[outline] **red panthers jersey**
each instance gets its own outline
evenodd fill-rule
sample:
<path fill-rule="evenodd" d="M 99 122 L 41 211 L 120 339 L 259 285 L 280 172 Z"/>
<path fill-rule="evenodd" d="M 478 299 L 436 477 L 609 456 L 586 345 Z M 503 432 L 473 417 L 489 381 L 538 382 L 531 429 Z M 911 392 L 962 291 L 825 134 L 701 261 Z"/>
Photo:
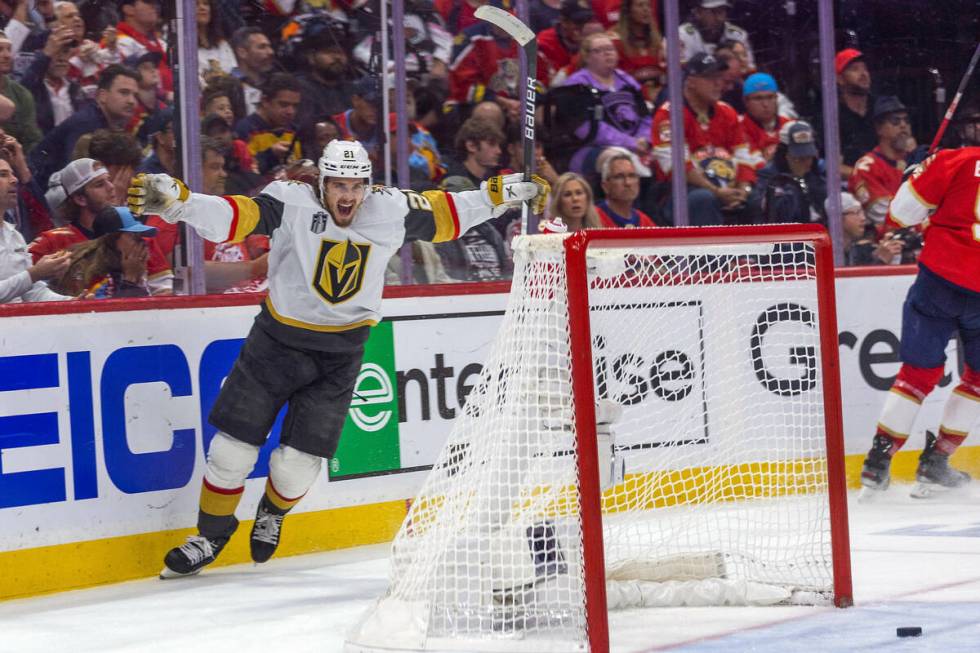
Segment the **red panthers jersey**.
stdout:
<path fill-rule="evenodd" d="M 924 247 L 919 259 L 920 263 L 936 274 L 961 287 L 980 293 L 980 146 L 941 151 L 924 161 L 919 170 L 900 187 L 890 206 L 888 220 L 891 225 L 901 227 L 916 225 L 928 221 Z"/>
<path fill-rule="evenodd" d="M 771 160 L 779 143 L 779 136 L 780 128 L 790 120 L 783 116 L 777 116 L 774 129 L 768 130 L 758 123 L 747 114 L 739 115 L 739 121 L 742 127 L 751 151 L 759 153 L 762 157 L 758 162 L 758 167 L 762 167 L 767 162 Z"/>
<path fill-rule="evenodd" d="M 887 204 L 895 195 L 902 182 L 903 172 L 906 166 L 904 161 L 896 161 L 888 159 L 878 147 L 858 159 L 848 183 L 849 190 L 867 210 L 872 210 L 876 203 L 882 203 L 882 208 L 877 217 L 878 222 L 883 218 Z"/>
<path fill-rule="evenodd" d="M 759 155 L 750 149 L 736 111 L 727 103 L 718 101 L 706 116 L 697 116 L 685 102 L 684 111 L 685 160 L 687 167 L 708 158 L 730 159 L 735 167 L 737 182 L 755 182 Z M 651 140 L 659 180 L 663 181 L 670 177 L 671 161 L 670 103 L 666 102 L 658 109 L 653 118 Z"/>

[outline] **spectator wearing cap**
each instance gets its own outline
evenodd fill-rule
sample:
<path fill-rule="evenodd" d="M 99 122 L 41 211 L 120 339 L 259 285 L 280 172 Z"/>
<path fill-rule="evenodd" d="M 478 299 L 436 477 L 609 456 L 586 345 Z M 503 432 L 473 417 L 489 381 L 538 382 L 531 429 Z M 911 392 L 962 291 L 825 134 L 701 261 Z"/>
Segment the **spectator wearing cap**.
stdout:
<path fill-rule="evenodd" d="M 124 65 L 136 72 L 139 79 L 136 97 L 137 101 L 133 115 L 126 128 L 129 132 L 138 134 L 143 145 L 147 143 L 142 127 L 149 117 L 168 108 L 161 82 L 158 65 L 161 59 L 159 53 L 148 51 L 141 55 L 127 58 Z"/>
<path fill-rule="evenodd" d="M 62 300 L 70 298 L 50 290 L 44 281 L 59 276 L 66 269 L 70 262 L 66 255 L 57 254 L 41 257 L 37 261 L 33 261 L 27 252 L 23 235 L 7 220 L 0 218 L 0 303 Z M 16 204 L 17 179 L 9 162 L 5 156 L 0 153 L 0 214 L 4 214 Z"/>
<path fill-rule="evenodd" d="M 52 283 L 53 288 L 64 294 L 90 299 L 133 297 L 147 297 L 152 293 L 147 281 L 147 268 L 150 252 L 147 241 L 157 235 L 157 230 L 136 220 L 128 208 L 108 206 L 96 213 L 93 222 L 93 238 L 70 246 L 71 264 L 61 277 Z"/>
<path fill-rule="evenodd" d="M 230 73 L 242 83 L 246 114 L 251 114 L 256 110 L 262 98 L 262 89 L 268 76 L 276 65 L 275 52 L 268 37 L 257 27 L 249 26 L 240 28 L 233 33 L 231 43 L 238 66 Z"/>
<path fill-rule="evenodd" d="M 95 217 L 104 208 L 113 206 L 123 195 L 118 194 L 117 186 L 128 182 L 132 175 L 132 168 L 118 166 L 126 176 L 125 182 L 113 178 L 110 169 L 102 161 L 91 158 L 81 158 L 73 161 L 60 171 L 60 175 L 66 198 L 58 209 L 66 225 L 42 233 L 29 245 L 29 250 L 35 261 L 46 255 L 67 249 L 73 245 L 98 237 L 94 227 Z M 168 294 L 172 292 L 173 274 L 169 263 L 155 241 L 150 243 L 150 256 L 148 262 L 149 280 L 153 294 Z M 103 139 L 98 133 L 93 140 L 97 150 L 109 150 L 109 145 L 103 145 L 102 140 L 114 143 L 119 140 L 117 135 L 107 132 L 109 138 Z"/>
<path fill-rule="evenodd" d="M 962 105 L 956 118 L 954 124 L 955 128 L 954 130 L 960 147 L 976 147 L 980 146 L 980 98 L 974 97 Z"/>
<path fill-rule="evenodd" d="M 161 1 L 157 0 L 117 0 L 117 5 L 122 19 L 116 26 L 118 36 L 116 47 L 123 60 L 141 56 L 147 52 L 154 52 L 160 55 L 158 66 L 161 86 L 168 99 L 172 99 L 173 89 L 173 76 L 167 57 L 167 44 L 159 33 Z"/>
<path fill-rule="evenodd" d="M 715 50 L 719 43 L 726 40 L 737 41 L 744 45 L 750 71 L 754 71 L 756 67 L 754 56 L 747 31 L 727 20 L 732 5 L 729 0 L 697 0 L 691 12 L 691 20 L 679 25 L 679 41 L 681 53 L 681 61 L 685 62 L 698 53 L 714 54 Z"/>
<path fill-rule="evenodd" d="M 877 225 L 883 225 L 891 200 L 901 185 L 908 159 L 918 145 L 911 133 L 911 123 L 908 108 L 895 96 L 880 96 L 875 101 L 872 117 L 878 141 L 877 146 L 856 161 L 848 183 L 848 189 L 862 204 L 868 217 Z"/>
<path fill-rule="evenodd" d="M 584 66 L 566 79 L 565 85 L 582 84 L 600 91 L 603 109 L 602 118 L 591 141 L 574 153 L 569 163 L 570 170 L 581 173 L 588 158 L 594 160 L 596 152 L 590 157 L 591 152 L 610 146 L 623 147 L 642 156 L 649 153 L 652 118 L 646 106 L 639 83 L 631 76 L 617 67 L 618 53 L 610 36 L 606 32 L 588 35 L 582 42 L 582 53 Z M 590 131 L 590 122 L 579 127 L 574 134 L 584 140 Z"/>
<path fill-rule="evenodd" d="M 739 118 L 751 152 L 758 156 L 757 169 L 772 159 L 779 141 L 780 128 L 790 120 L 778 114 L 778 86 L 775 79 L 767 73 L 755 73 L 747 77 L 743 85 L 743 94 L 746 111 Z"/>
<path fill-rule="evenodd" d="M 841 192 L 841 219 L 843 242 L 844 264 L 848 266 L 863 266 L 901 263 L 903 244 L 901 240 L 892 238 L 879 239 L 875 226 L 866 216 L 862 206 L 851 193 Z M 829 197 L 825 204 L 825 212 L 829 215 L 830 209 Z"/>
<path fill-rule="evenodd" d="M 824 204 L 828 192 L 825 172 L 819 160 L 813 127 L 803 121 L 788 121 L 779 131 L 778 142 L 771 161 L 758 172 L 757 181 L 748 200 L 748 215 L 753 223 L 826 223 Z"/>
<path fill-rule="evenodd" d="M 119 65 L 110 65 L 101 74 L 95 103 L 82 106 L 78 111 L 51 130 L 31 153 L 30 158 L 32 169 L 42 187 L 46 185 L 52 173 L 65 167 L 71 159 L 76 145 L 82 136 L 102 128 L 124 130 L 131 119 L 137 105 L 138 77 L 134 71 Z"/>
<path fill-rule="evenodd" d="M 140 163 L 134 172 L 143 173 L 177 175 L 176 142 L 173 125 L 173 109 L 168 107 L 157 112 L 148 119 L 142 127 L 141 133 L 149 143 L 151 151 Z"/>
<path fill-rule="evenodd" d="M 227 38 L 223 21 L 216 15 L 214 0 L 198 0 L 196 4 L 196 17 L 198 40 L 198 69 L 200 80 L 205 84 L 208 78 L 215 75 L 229 75 L 236 66 L 237 62 L 233 49 Z"/>
<path fill-rule="evenodd" d="M 247 144 L 250 153 L 255 157 L 260 174 L 268 175 L 277 167 L 301 157 L 301 145 L 299 141 L 295 119 L 301 99 L 301 86 L 294 76 L 286 73 L 276 73 L 271 75 L 262 92 L 262 98 L 255 112 L 242 119 L 235 127 L 236 135 Z"/>
<path fill-rule="evenodd" d="M 840 142 L 843 164 L 841 174 L 845 179 L 851 175 L 852 167 L 858 159 L 877 145 L 877 138 L 872 118 L 875 100 L 871 92 L 872 80 L 863 52 L 849 47 L 838 52 L 835 57 L 835 68 L 837 79 L 839 102 L 838 113 Z"/>
<path fill-rule="evenodd" d="M 71 28 L 63 27 L 61 33 L 51 32 L 43 49 L 36 52 L 22 79 L 26 88 L 30 91 L 34 100 L 37 124 L 41 132 L 48 132 L 66 120 L 79 109 L 84 100 L 81 86 L 75 81 L 69 80 L 71 46 L 65 41 L 65 37 L 74 39 L 74 33 Z M 63 38 L 55 38 L 57 34 Z"/>
<path fill-rule="evenodd" d="M 12 117 L 0 123 L 0 127 L 7 133 L 15 137 L 21 144 L 28 155 L 43 137 L 37 124 L 34 98 L 32 92 L 11 78 L 14 59 L 13 46 L 10 39 L 0 30 L 0 93 L 14 103 L 14 112 Z"/>
<path fill-rule="evenodd" d="M 552 77 L 558 72 L 571 64 L 581 45 L 583 36 L 583 27 L 596 18 L 589 0 L 561 0 L 559 11 L 559 19 L 556 25 L 541 32 L 538 37 L 539 64 L 543 63 L 545 67 L 538 67 L 538 78 L 545 87 L 550 86 Z"/>
<path fill-rule="evenodd" d="M 701 52 L 692 56 L 685 65 L 683 122 L 685 143 L 685 172 L 688 188 L 688 203 L 691 225 L 717 225 L 726 221 L 726 211 L 735 219 L 743 208 L 756 176 L 756 156 L 751 151 L 737 114 L 732 107 L 720 100 L 724 84 L 724 65 L 713 55 Z M 660 106 L 653 118 L 652 138 L 655 167 L 658 181 L 666 184 L 672 173 L 670 117 L 671 105 L 667 102 Z M 713 162 L 719 163 L 731 172 L 731 179 L 719 184 L 713 183 L 702 170 L 702 166 Z M 670 210 L 669 201 L 665 210 Z"/>

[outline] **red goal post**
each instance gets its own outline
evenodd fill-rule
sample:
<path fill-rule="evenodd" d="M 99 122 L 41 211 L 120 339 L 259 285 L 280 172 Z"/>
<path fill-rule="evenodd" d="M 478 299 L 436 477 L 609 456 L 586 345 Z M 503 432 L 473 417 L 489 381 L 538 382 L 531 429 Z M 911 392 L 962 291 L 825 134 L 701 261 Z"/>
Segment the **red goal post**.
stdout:
<path fill-rule="evenodd" d="M 587 251 L 592 246 L 628 248 L 646 242 L 668 245 L 692 246 L 701 243 L 716 245 L 754 243 L 812 243 L 814 249 L 818 308 L 820 316 L 821 369 L 823 382 L 831 533 L 833 550 L 834 604 L 842 608 L 853 605 L 848 525 L 836 311 L 832 244 L 828 232 L 820 227 L 792 224 L 776 224 L 763 226 L 699 227 L 582 230 L 567 237 L 564 242 L 567 275 L 572 381 L 575 404 L 579 474 L 582 484 L 580 506 L 583 525 L 583 557 L 585 562 L 586 610 L 593 651 L 608 650 L 608 627 L 602 530 L 602 513 L 596 438 L 595 398 L 589 296 L 589 277 L 586 262 Z"/>

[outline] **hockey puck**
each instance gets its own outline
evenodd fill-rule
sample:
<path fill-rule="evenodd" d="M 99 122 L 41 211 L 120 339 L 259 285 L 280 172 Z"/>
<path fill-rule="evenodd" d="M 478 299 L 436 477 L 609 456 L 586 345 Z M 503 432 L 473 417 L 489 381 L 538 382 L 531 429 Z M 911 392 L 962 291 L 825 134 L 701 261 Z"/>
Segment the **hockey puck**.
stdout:
<path fill-rule="evenodd" d="M 910 637 L 919 637 L 922 633 L 922 628 L 917 626 L 915 627 L 897 627 L 896 633 L 899 638 Z"/>

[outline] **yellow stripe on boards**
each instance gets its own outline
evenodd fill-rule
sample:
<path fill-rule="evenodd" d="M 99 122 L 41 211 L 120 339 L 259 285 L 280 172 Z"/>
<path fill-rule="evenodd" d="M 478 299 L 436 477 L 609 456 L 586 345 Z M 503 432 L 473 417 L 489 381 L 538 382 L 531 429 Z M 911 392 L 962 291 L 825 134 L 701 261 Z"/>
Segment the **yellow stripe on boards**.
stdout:
<path fill-rule="evenodd" d="M 169 549 L 182 543 L 188 535 L 196 533 L 196 529 L 179 529 L 28 549 L 0 552 L 0 600 L 25 597 L 157 576 L 163 566 L 163 557 Z M 315 512 L 291 514 L 286 518 L 289 523 L 276 553 L 279 557 L 339 549 L 391 541 L 405 517 L 406 507 L 404 500 Z M 213 567 L 250 562 L 249 539 L 252 523 L 243 521 Z"/>

